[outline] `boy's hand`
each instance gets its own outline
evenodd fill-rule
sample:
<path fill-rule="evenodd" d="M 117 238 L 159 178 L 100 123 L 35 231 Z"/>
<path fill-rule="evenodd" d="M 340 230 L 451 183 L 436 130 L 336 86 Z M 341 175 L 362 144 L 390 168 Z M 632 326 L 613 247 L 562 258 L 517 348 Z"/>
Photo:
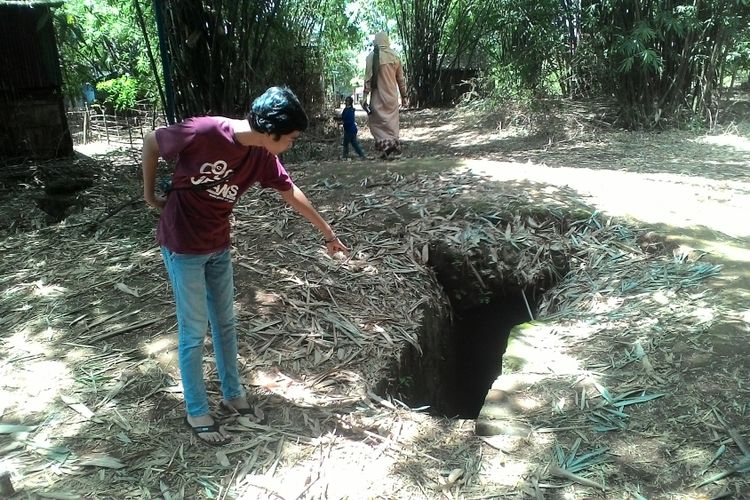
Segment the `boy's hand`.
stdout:
<path fill-rule="evenodd" d="M 166 201 L 166 197 L 159 195 L 155 195 L 150 199 L 146 199 L 146 203 L 150 206 L 159 210 L 165 209 Z"/>
<path fill-rule="evenodd" d="M 340 241 L 338 237 L 334 236 L 333 238 L 325 241 L 326 247 L 329 255 L 333 255 L 338 252 L 341 252 L 348 256 L 349 252 L 348 248 Z"/>

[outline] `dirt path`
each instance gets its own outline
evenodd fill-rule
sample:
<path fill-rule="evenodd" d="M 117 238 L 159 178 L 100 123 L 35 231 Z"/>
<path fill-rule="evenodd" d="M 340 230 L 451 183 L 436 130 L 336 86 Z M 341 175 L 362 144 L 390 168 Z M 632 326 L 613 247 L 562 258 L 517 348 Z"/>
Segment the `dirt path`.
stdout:
<path fill-rule="evenodd" d="M 750 174 L 743 179 L 719 181 L 704 177 L 664 173 L 640 173 L 617 170 L 564 167 L 551 167 L 536 164 L 473 160 L 465 163 L 467 170 L 497 181 L 529 181 L 546 185 L 566 186 L 574 189 L 585 203 L 608 215 L 627 219 L 647 225 L 669 237 L 672 241 L 706 254 L 706 259 L 723 265 L 723 275 L 712 283 L 718 302 L 730 307 L 740 316 L 750 312 L 750 261 L 750 218 L 744 216 L 750 207 Z M 743 335 L 750 331 L 745 324 L 732 344 L 745 353 L 749 347 Z M 673 145 L 676 152 L 682 150 L 678 142 Z M 576 164 L 575 156 L 566 159 L 571 164 Z"/>
<path fill-rule="evenodd" d="M 345 262 L 324 256 L 317 236 L 270 193 L 256 193 L 237 208 L 234 230 L 242 366 L 269 418 L 267 426 L 240 419 L 228 421 L 238 439 L 229 449 L 216 451 L 193 443 L 183 428 L 175 354 L 175 327 L 170 294 L 153 237 L 155 214 L 129 201 L 141 191 L 135 151 L 93 157 L 80 164 L 96 171 L 88 206 L 62 224 L 42 228 L 44 219 L 25 187 L 4 200 L 3 221 L 21 220 L 0 243 L 4 253 L 0 377 L 0 465 L 11 469 L 20 495 L 59 498 L 271 498 L 599 498 L 685 498 L 750 495 L 748 474 L 743 471 L 699 488 L 696 483 L 737 464 L 750 433 L 748 425 L 750 301 L 750 145 L 738 126 L 723 134 L 605 132 L 553 143 L 495 126 L 494 116 L 428 111 L 408 112 L 404 119 L 405 157 L 398 161 L 340 162 L 337 141 L 309 145 L 298 154 L 325 158 L 290 164 L 291 174 L 354 246 L 355 258 Z M 473 234 L 461 208 L 510 202 L 527 197 L 542 205 L 551 198 L 587 207 L 665 236 L 676 263 L 721 263 L 721 274 L 684 290 L 677 283 L 631 297 L 593 296 L 587 321 L 567 321 L 559 314 L 544 340 L 561 341 L 558 358 L 577 362 L 572 372 L 542 373 L 552 383 L 548 392 L 540 378 L 527 377 L 528 390 L 515 403 L 533 429 L 528 435 L 485 440 L 475 436 L 473 420 L 439 418 L 371 392 L 375 384 L 420 331 L 420 310 L 442 296 L 426 266 L 426 241 Z M 633 425 L 621 432 L 595 432 L 584 409 L 601 408 L 604 381 L 612 388 L 668 395 L 627 409 Z M 563 449 L 607 455 L 607 460 L 571 477 L 551 467 Z M 636 344 L 645 349 L 653 365 L 646 375 L 631 355 Z M 636 300 L 659 304 L 664 317 L 649 317 Z M 596 324 L 617 301 L 613 325 Z M 213 397 L 217 389 L 212 363 L 206 362 Z M 586 330 L 589 337 L 564 336 L 575 328 Z M 580 413 L 567 415 L 561 410 L 566 402 Z M 648 263 L 649 256 L 633 251 L 635 261 Z M 371 141 L 364 128 L 361 140 L 367 148 Z M 514 220 L 514 231 L 529 229 Z M 620 417 L 623 407 L 608 408 Z"/>
<path fill-rule="evenodd" d="M 473 138 L 493 147 L 482 156 L 459 161 L 460 168 L 493 181 L 516 185 L 523 189 L 545 192 L 552 186 L 571 189 L 582 202 L 606 215 L 631 221 L 638 226 L 651 228 L 671 241 L 676 258 L 701 259 L 723 266 L 720 275 L 704 283 L 708 299 L 696 312 L 696 319 L 709 325 L 699 337 L 647 335 L 641 338 L 655 343 L 650 359 L 662 367 L 671 366 L 683 374 L 674 379 L 671 389 L 683 395 L 673 409 L 662 409 L 668 421 L 681 421 L 682 425 L 662 427 L 677 440 L 663 440 L 667 452 L 654 454 L 651 444 L 643 441 L 634 461 L 666 461 L 660 474 L 657 467 L 626 465 L 636 474 L 646 497 L 694 498 L 687 483 L 676 480 L 667 488 L 668 476 L 680 474 L 679 455 L 680 443 L 705 443 L 706 430 L 710 432 L 712 417 L 693 418 L 689 413 L 703 410 L 725 416 L 727 421 L 718 417 L 719 431 L 733 428 L 726 446 L 736 446 L 741 456 L 748 454 L 747 388 L 745 382 L 750 375 L 746 361 L 750 351 L 750 222 L 746 215 L 750 206 L 750 143 L 746 135 L 734 129 L 728 133 L 705 136 L 680 132 L 655 135 L 619 133 L 608 134 L 591 141 L 534 148 L 525 149 L 498 134 Z M 465 134 L 463 141 L 452 142 L 454 130 L 447 126 L 432 138 L 433 147 L 451 146 L 454 156 L 476 147 Z M 750 494 L 746 479 L 741 477 L 725 486 L 715 485 L 709 496 L 727 495 L 741 499 Z M 529 389 L 524 395 L 541 396 L 540 390 Z M 578 359 L 585 358 L 585 352 L 578 352 Z M 562 358 L 565 349 L 556 352 Z M 614 449 L 619 445 L 609 440 Z M 653 425 L 652 432 L 661 426 Z"/>
<path fill-rule="evenodd" d="M 554 167 L 525 163 L 470 160 L 464 164 L 469 171 L 499 181 L 529 181 L 546 185 L 567 186 L 579 193 L 583 202 L 611 216 L 626 218 L 653 228 L 669 236 L 672 240 L 706 253 L 709 259 L 724 265 L 726 283 L 733 283 L 730 287 L 718 281 L 716 291 L 723 297 L 748 297 L 750 289 L 750 218 L 743 216 L 750 206 L 750 174 L 746 180 L 718 181 L 707 178 L 677 174 L 643 174 L 618 170 L 565 167 Z M 573 165 L 577 160 L 572 156 L 568 161 Z M 674 144 L 675 149 L 679 151 L 679 144 Z"/>
<path fill-rule="evenodd" d="M 693 498 L 700 492 L 712 497 L 724 494 L 740 498 L 750 494 L 746 473 L 696 489 L 695 485 L 712 475 L 707 465 L 715 453 L 727 462 L 713 464 L 721 469 L 731 465 L 748 448 L 747 391 L 750 318 L 750 220 L 744 217 L 750 207 L 750 141 L 735 127 L 724 133 L 706 135 L 677 131 L 659 134 L 612 132 L 590 139 L 548 144 L 532 139 L 520 140 L 508 131 L 492 130 L 482 134 L 462 120 L 431 115 L 411 118 L 404 132 L 410 157 L 384 167 L 407 176 L 411 172 L 465 171 L 496 183 L 499 189 L 543 195 L 564 187 L 568 200 L 580 202 L 608 216 L 628 221 L 635 226 L 649 228 L 667 239 L 676 259 L 721 264 L 722 273 L 702 283 L 687 318 L 652 318 L 646 309 L 611 332 L 605 329 L 590 339 L 605 343 L 609 335 L 617 335 L 611 345 L 649 344 L 649 358 L 662 378 L 650 388 L 672 394 L 669 403 L 657 402 L 633 419 L 634 435 L 615 438 L 580 434 L 585 442 L 606 444 L 619 453 L 621 481 L 617 495 L 680 498 Z M 347 185 L 372 174 L 377 176 L 383 165 L 356 165 L 343 170 L 333 165 L 316 175 L 332 175 Z M 587 349 L 585 344 L 572 349 L 575 359 L 590 366 L 618 365 L 615 351 Z M 528 455 L 505 443 L 507 466 L 527 467 Z M 556 404 L 546 399 L 538 379 L 536 385 L 523 393 L 523 397 L 544 401 L 541 406 Z M 610 379 L 622 382 L 642 379 L 636 371 L 614 372 Z M 546 442 L 538 436 L 532 441 L 553 448 L 555 440 Z M 629 337 L 627 331 L 640 331 L 641 337 Z M 524 490 L 533 497 L 539 490 L 533 488 Z M 639 328 L 653 320 L 655 328 Z M 574 439 L 557 438 L 571 446 Z M 563 358 L 564 346 L 556 354 Z M 668 302 L 675 298 L 656 298 Z M 734 455 L 723 453 L 730 448 Z"/>

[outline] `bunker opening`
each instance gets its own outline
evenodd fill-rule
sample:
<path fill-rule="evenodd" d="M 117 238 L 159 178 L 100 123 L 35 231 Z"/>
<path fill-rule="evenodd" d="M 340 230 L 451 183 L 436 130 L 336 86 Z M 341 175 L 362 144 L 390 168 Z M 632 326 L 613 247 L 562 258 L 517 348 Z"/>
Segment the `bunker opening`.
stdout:
<path fill-rule="evenodd" d="M 427 322 L 432 328 L 424 330 L 420 349 L 411 346 L 402 358 L 398 378 L 396 382 L 398 397 L 412 408 L 428 407 L 431 414 L 452 418 L 473 419 L 479 414 L 486 396 L 494 381 L 501 375 L 502 359 L 511 330 L 514 326 L 530 321 L 536 313 L 535 292 L 516 288 L 498 289 L 488 302 L 454 312 L 452 321 L 441 321 L 437 318 L 432 318 Z"/>
<path fill-rule="evenodd" d="M 42 164 L 30 162 L 22 164 L 24 171 L 15 172 L 9 182 L 28 186 L 31 190 L 30 198 L 34 200 L 38 209 L 46 215 L 46 224 L 55 224 L 64 220 L 72 214 L 81 212 L 87 204 L 87 190 L 95 184 L 95 168 L 90 160 L 75 157 Z"/>
<path fill-rule="evenodd" d="M 479 415 L 488 392 L 501 373 L 503 357 L 511 330 L 516 326 L 537 318 L 538 307 L 545 292 L 554 286 L 566 271 L 561 259 L 551 262 L 546 271 L 530 282 L 520 283 L 511 276 L 496 272 L 497 264 L 491 267 L 482 256 L 465 256 L 438 247 L 430 256 L 431 264 L 445 297 L 445 308 L 428 308 L 424 313 L 418 346 L 409 346 L 402 354 L 392 378 L 384 391 L 392 395 L 412 408 L 420 408 L 434 415 L 451 418 L 474 419 Z"/>
<path fill-rule="evenodd" d="M 58 223 L 66 218 L 73 212 L 82 211 L 85 205 L 85 195 L 82 193 L 93 185 L 93 181 L 90 177 L 82 176 L 76 177 L 66 177 L 58 179 L 53 179 L 45 183 L 44 190 L 44 195 L 36 198 L 37 205 L 47 216 L 47 223 L 52 224 Z"/>
<path fill-rule="evenodd" d="M 456 314 L 453 327 L 449 335 L 451 348 L 455 357 L 454 378 L 452 393 L 446 394 L 445 416 L 472 419 L 476 418 L 482 407 L 486 396 L 493 383 L 501 373 L 502 358 L 507 346 L 508 338 L 513 327 L 531 320 L 529 309 L 524 299 L 525 291 L 517 290 L 501 290 L 490 302 Z"/>

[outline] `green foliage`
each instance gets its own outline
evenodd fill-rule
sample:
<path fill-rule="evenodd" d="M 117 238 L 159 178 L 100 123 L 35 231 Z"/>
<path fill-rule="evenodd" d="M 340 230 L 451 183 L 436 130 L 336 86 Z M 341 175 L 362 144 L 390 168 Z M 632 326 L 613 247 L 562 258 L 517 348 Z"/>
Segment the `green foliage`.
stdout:
<path fill-rule="evenodd" d="M 477 41 L 481 46 L 480 52 L 489 59 L 491 71 L 506 82 L 512 82 L 510 86 L 515 88 L 514 93 L 530 92 L 535 95 L 564 91 L 568 84 L 567 77 L 564 73 L 571 57 L 565 13 L 560 11 L 560 2 L 556 0 L 543 0 L 536 2 L 530 2 L 518 0 L 499 0 L 492 11 L 486 16 L 487 34 Z M 502 68 L 503 75 L 498 75 L 498 68 Z M 510 89 L 506 87 L 503 91 L 507 93 Z"/>
<path fill-rule="evenodd" d="M 482 107 L 491 106 L 498 106 L 510 101 L 523 105 L 529 105 L 534 96 L 532 91 L 525 83 L 519 69 L 509 63 L 505 65 L 491 68 L 479 75 L 474 82 L 475 86 L 472 92 L 467 92 L 462 99 L 464 106 L 473 100 Z"/>
<path fill-rule="evenodd" d="M 120 111 L 126 109 L 135 107 L 139 88 L 138 81 L 126 75 L 117 78 L 98 83 L 95 88 L 103 94 L 102 102 L 112 105 L 116 110 Z"/>
<path fill-rule="evenodd" d="M 406 67 L 406 75 L 411 92 L 410 103 L 420 106 L 442 104 L 440 92 L 442 75 L 446 69 L 473 68 L 477 58 L 480 39 L 491 34 L 498 9 L 496 3 L 482 0 L 384 0 L 385 7 L 382 12 L 395 17 L 397 32 L 404 45 L 404 60 Z"/>
<path fill-rule="evenodd" d="M 750 10 L 738 2 L 707 2 L 699 3 L 680 1 L 641 4 L 635 7 L 616 2 L 598 1 L 582 11 L 582 31 L 588 35 L 581 41 L 589 46 L 588 57 L 597 59 L 600 72 L 596 75 L 597 87 L 591 90 L 615 96 L 620 103 L 625 124 L 631 126 L 658 126 L 665 120 L 693 122 L 693 114 L 710 122 L 715 115 L 721 88 L 721 76 L 726 64 L 728 51 L 743 34 L 750 20 Z"/>
<path fill-rule="evenodd" d="M 347 2 L 335 1 L 329 1 L 329 13 L 326 17 L 325 24 L 315 36 L 324 55 L 322 72 L 324 80 L 333 95 L 339 91 L 347 95 L 353 91 L 355 81 L 362 79 L 363 72 L 356 64 L 356 58 L 365 35 L 360 28 L 360 24 L 362 17 L 362 10 L 352 10 Z"/>
<path fill-rule="evenodd" d="M 233 0 L 219 0 L 210 2 L 159 2 L 164 21 L 171 67 L 170 79 L 174 86 L 177 115 L 183 117 L 207 113 L 218 113 L 234 116 L 244 115 L 253 99 L 270 85 L 288 85 L 301 98 L 309 113 L 315 115 L 323 108 L 326 90 L 332 94 L 334 78 L 336 85 L 353 77 L 356 69 L 347 61 L 351 49 L 361 41 L 361 34 L 355 22 L 347 15 L 347 0 L 265 0 L 238 3 Z"/>
<path fill-rule="evenodd" d="M 750 2 L 668 0 L 664 2 L 623 2 L 612 0 L 541 0 L 535 3 L 524 0 L 499 0 L 491 17 L 494 30 L 479 40 L 494 69 L 485 73 L 485 88 L 496 94 L 524 94 L 520 89 L 530 90 L 533 96 L 562 94 L 572 97 L 614 97 L 620 103 L 622 124 L 633 127 L 658 126 L 668 123 L 694 122 L 693 115 L 710 123 L 716 116 L 724 74 L 735 75 L 749 66 Z"/>
<path fill-rule="evenodd" d="M 117 78 L 123 75 L 130 75 L 139 82 L 139 98 L 147 97 L 153 99 L 156 94 L 156 80 L 150 67 L 142 33 L 136 20 L 132 0 L 110 0 L 104 1 L 82 0 L 68 0 L 59 8 L 55 9 L 55 25 L 63 72 L 65 94 L 73 102 L 80 100 L 82 86 L 86 83 L 95 83 Z M 150 2 L 141 1 L 147 25 L 150 29 L 149 37 L 152 41 L 152 47 L 156 47 L 155 25 Z"/>
<path fill-rule="evenodd" d="M 620 105 L 623 124 L 635 127 L 714 120 L 725 80 L 730 84 L 750 69 L 750 0 L 634 2 L 610 0 L 264 0 L 237 3 L 232 0 L 177 2 L 155 1 L 162 5 L 172 66 L 169 81 L 174 83 L 179 116 L 207 113 L 244 114 L 250 101 L 269 85 L 289 85 L 299 94 L 312 114 L 321 110 L 326 96 L 349 92 L 364 72 L 354 59 L 368 44 L 366 36 L 385 29 L 402 52 L 412 103 L 419 105 L 441 105 L 441 75 L 448 70 L 468 68 L 481 70 L 481 76 L 470 80 L 467 102 L 489 97 L 490 103 L 513 99 L 529 104 L 541 97 L 562 95 L 575 98 L 614 97 Z M 69 0 L 54 11 L 67 95 L 78 101 L 83 83 L 117 81 L 105 85 L 113 107 L 155 96 L 157 87 L 132 0 Z M 152 1 L 136 0 L 142 8 L 151 48 L 158 50 Z"/>

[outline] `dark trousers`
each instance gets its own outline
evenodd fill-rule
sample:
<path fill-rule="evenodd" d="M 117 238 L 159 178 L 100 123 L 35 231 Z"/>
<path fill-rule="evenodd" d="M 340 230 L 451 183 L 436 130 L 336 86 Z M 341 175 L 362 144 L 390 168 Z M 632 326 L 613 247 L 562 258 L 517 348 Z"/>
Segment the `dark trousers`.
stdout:
<path fill-rule="evenodd" d="M 364 153 L 357 139 L 357 132 L 351 133 L 344 132 L 343 145 L 343 157 L 347 159 L 349 152 L 349 144 L 351 144 L 354 150 L 359 157 L 365 157 Z"/>

